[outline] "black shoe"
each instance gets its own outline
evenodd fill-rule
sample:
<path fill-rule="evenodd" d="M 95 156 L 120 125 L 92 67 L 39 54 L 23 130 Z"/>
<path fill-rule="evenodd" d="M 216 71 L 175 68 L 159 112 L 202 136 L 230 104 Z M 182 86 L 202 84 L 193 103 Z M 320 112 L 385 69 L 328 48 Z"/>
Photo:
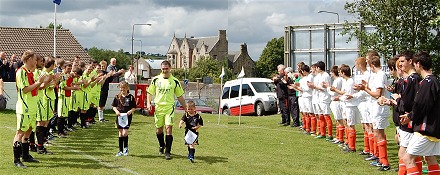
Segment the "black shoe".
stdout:
<path fill-rule="evenodd" d="M 17 167 L 25 169 L 28 167 L 26 166 L 20 161 L 17 162 L 14 162 L 14 165 Z"/>
<path fill-rule="evenodd" d="M 290 124 L 289 123 L 285 123 L 285 124 L 282 125 L 284 126 L 289 126 Z"/>
<path fill-rule="evenodd" d="M 370 156 L 365 158 L 364 160 L 367 161 L 372 161 L 378 159 L 378 158 L 373 155 Z"/>
<path fill-rule="evenodd" d="M 42 148 L 38 150 L 37 153 L 39 154 L 43 154 L 50 155 L 54 153 L 47 151 L 47 149 L 46 148 Z"/>
<path fill-rule="evenodd" d="M 281 122 L 278 124 L 282 125 L 286 123 L 285 122 Z"/>
<path fill-rule="evenodd" d="M 341 150 L 345 153 L 353 153 L 357 151 L 355 150 L 353 150 L 347 147 L 345 147 Z"/>
<path fill-rule="evenodd" d="M 159 147 L 159 155 L 163 155 L 164 153 L 164 147 Z"/>
<path fill-rule="evenodd" d="M 34 159 L 31 155 L 29 158 L 25 159 L 23 159 L 23 162 L 32 162 L 37 163 L 40 161 L 38 159 Z"/>
<path fill-rule="evenodd" d="M 32 152 L 37 152 L 37 146 L 34 144 L 29 146 L 29 150 Z"/>
<path fill-rule="evenodd" d="M 165 153 L 165 159 L 167 160 L 171 160 L 171 156 L 170 153 Z"/>
<path fill-rule="evenodd" d="M 358 155 L 369 155 L 369 153 L 364 151 L 363 149 Z"/>
<path fill-rule="evenodd" d="M 381 168 L 380 166 L 378 170 L 381 171 L 386 171 L 390 170 L 390 166 L 386 166 L 382 165 Z"/>

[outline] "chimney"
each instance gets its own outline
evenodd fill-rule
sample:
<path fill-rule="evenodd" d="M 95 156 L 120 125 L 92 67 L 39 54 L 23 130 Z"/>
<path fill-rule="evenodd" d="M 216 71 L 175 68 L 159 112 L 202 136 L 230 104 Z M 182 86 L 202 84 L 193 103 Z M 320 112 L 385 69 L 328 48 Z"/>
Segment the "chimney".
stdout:
<path fill-rule="evenodd" d="M 219 40 L 222 40 L 226 41 L 226 30 L 219 30 Z"/>
<path fill-rule="evenodd" d="M 241 47 L 240 51 L 243 55 L 244 53 L 247 54 L 247 47 L 246 43 L 244 43 L 240 45 Z"/>

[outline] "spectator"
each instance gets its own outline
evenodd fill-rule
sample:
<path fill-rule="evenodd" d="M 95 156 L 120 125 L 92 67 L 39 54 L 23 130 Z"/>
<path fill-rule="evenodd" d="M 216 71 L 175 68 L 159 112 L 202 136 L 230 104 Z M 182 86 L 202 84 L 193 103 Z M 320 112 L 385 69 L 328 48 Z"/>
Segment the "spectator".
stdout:
<path fill-rule="evenodd" d="M 137 79 L 137 76 L 132 65 L 129 65 L 129 69 L 126 73 L 125 71 L 124 77 L 125 81 L 127 81 L 128 82 L 130 86 L 130 90 L 133 90 L 134 89 L 134 85 Z"/>
<path fill-rule="evenodd" d="M 16 78 L 15 80 L 16 70 L 19 68 L 24 64 L 20 61 L 22 60 L 17 60 L 16 56 L 14 53 L 11 57 L 9 68 L 9 82 L 15 82 Z"/>
<path fill-rule="evenodd" d="M 9 75 L 8 77 L 9 67 L 9 63 L 7 59 L 6 58 L 6 53 L 4 52 L 0 52 L 0 78 L 4 79 L 2 80 L 5 81 L 9 81 Z"/>
<path fill-rule="evenodd" d="M 116 72 L 113 76 L 112 78 L 113 78 L 111 82 L 112 83 L 118 83 L 119 81 L 119 77 L 126 72 L 124 71 L 126 70 L 122 69 L 118 71 L 117 67 L 116 66 L 116 58 L 111 58 L 110 61 L 110 63 L 107 68 L 106 71 L 109 72 L 113 71 Z"/>

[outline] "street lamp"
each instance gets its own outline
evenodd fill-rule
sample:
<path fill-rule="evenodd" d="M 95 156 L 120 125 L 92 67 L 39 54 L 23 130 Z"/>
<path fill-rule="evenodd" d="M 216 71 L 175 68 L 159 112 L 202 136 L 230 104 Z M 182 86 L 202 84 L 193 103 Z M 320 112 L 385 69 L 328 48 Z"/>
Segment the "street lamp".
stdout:
<path fill-rule="evenodd" d="M 337 16 L 337 20 L 338 18 L 337 23 L 339 23 L 339 14 L 337 12 L 327 11 L 318 11 L 318 13 L 327 13 L 336 14 Z"/>
<path fill-rule="evenodd" d="M 140 42 L 140 46 L 139 57 L 136 62 L 136 76 L 136 80 L 135 81 L 137 85 L 138 83 L 138 77 L 137 77 L 139 74 L 138 75 L 139 65 L 139 59 L 143 58 L 142 57 L 142 40 L 132 40 L 134 41 L 138 41 Z"/>
<path fill-rule="evenodd" d="M 140 23 L 136 24 L 133 24 L 132 27 L 131 43 L 131 51 L 132 49 L 131 54 L 132 65 L 134 64 L 133 53 L 133 44 L 134 38 L 133 38 L 135 26 L 138 25 L 146 25 L 150 26 L 153 24 L 145 23 Z"/>

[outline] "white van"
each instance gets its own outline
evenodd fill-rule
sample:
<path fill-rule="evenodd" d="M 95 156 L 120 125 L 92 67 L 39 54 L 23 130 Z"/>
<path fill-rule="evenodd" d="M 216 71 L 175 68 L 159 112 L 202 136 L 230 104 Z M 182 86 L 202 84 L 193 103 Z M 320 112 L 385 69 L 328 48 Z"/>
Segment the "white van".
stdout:
<path fill-rule="evenodd" d="M 239 96 L 240 84 L 242 81 L 242 89 L 241 87 L 242 94 L 241 107 L 242 115 L 246 115 L 255 114 L 259 116 L 263 115 L 267 113 L 275 113 L 278 111 L 276 94 L 275 93 L 275 87 L 272 80 L 265 78 L 244 78 L 233 80 L 226 82 L 224 86 L 220 104 L 221 112 L 225 115 L 239 115 L 240 107 L 240 101 Z"/>

